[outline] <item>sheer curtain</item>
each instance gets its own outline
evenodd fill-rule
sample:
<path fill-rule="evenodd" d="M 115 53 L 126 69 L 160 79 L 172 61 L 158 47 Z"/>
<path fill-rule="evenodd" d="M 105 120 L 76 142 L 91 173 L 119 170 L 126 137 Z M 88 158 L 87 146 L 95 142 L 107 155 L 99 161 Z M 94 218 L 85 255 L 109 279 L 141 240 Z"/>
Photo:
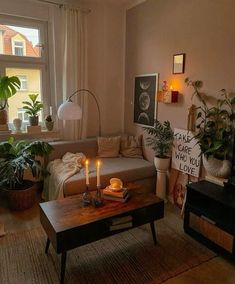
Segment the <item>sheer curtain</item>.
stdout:
<path fill-rule="evenodd" d="M 55 87 L 55 104 L 58 110 L 59 105 L 68 98 L 68 96 L 78 89 L 85 88 L 87 87 L 86 48 L 86 14 L 80 10 L 68 7 L 62 7 L 58 10 L 54 11 L 54 41 L 55 45 L 54 61 Z M 62 135 L 62 138 L 66 140 L 77 140 L 86 137 L 86 117 L 87 101 L 86 94 L 79 93 L 81 94 L 73 96 L 73 101 L 79 104 L 83 111 L 82 119 L 79 121 L 58 121 L 58 126 Z"/>

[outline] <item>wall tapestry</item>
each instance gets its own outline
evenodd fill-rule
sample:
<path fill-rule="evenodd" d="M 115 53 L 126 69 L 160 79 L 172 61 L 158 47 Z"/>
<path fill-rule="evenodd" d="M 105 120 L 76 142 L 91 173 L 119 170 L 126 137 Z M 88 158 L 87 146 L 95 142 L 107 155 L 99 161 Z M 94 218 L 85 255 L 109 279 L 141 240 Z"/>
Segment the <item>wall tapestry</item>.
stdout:
<path fill-rule="evenodd" d="M 157 107 L 156 98 L 158 83 L 158 74 L 156 73 L 157 74 L 152 74 L 140 75 L 135 77 L 135 82 L 134 105 L 134 123 L 135 123 L 148 126 L 154 126 L 154 121 L 156 117 L 156 112 Z"/>

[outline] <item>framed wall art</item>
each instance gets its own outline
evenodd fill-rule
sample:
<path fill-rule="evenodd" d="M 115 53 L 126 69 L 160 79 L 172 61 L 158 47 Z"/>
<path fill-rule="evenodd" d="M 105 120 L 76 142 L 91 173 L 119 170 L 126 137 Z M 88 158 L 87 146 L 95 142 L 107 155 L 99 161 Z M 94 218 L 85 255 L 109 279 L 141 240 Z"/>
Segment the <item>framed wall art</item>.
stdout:
<path fill-rule="evenodd" d="M 183 54 L 177 54 L 173 55 L 173 74 L 180 74 L 184 73 L 185 65 L 185 53 L 181 53 Z"/>
<path fill-rule="evenodd" d="M 156 99 L 157 90 L 158 84 L 158 73 L 153 74 L 139 75 L 135 77 L 134 103 L 134 123 L 147 126 L 154 126 L 154 121 L 156 117 L 157 106 Z"/>

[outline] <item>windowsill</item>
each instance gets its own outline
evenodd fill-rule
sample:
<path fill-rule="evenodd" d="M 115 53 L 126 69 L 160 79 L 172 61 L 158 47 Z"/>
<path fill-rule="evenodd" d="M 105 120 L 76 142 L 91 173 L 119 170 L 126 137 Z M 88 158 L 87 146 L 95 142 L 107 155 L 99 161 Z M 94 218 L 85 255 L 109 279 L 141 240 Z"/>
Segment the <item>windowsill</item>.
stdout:
<path fill-rule="evenodd" d="M 17 133 L 13 131 L 10 133 L 1 133 L 1 130 L 0 133 L 0 141 L 4 141 L 8 139 L 9 137 L 13 137 L 17 140 L 28 139 L 39 139 L 47 142 L 60 140 L 60 134 L 58 130 L 46 131 L 48 130 L 42 130 L 41 132 L 33 133 L 29 133 L 24 131 L 20 132 Z"/>

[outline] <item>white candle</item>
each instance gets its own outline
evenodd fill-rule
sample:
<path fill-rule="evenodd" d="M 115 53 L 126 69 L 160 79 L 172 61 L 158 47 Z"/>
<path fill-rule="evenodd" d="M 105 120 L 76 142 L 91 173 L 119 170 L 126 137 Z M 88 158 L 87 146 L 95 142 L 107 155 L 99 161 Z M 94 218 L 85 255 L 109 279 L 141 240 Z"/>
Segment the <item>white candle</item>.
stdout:
<path fill-rule="evenodd" d="M 89 185 L 89 170 L 88 165 L 89 163 L 87 159 L 85 162 L 85 171 L 86 181 L 86 185 Z"/>
<path fill-rule="evenodd" d="M 49 114 L 52 115 L 52 106 L 50 106 L 49 110 Z"/>
<path fill-rule="evenodd" d="M 97 186 L 98 186 L 102 185 L 100 183 L 100 161 L 97 161 Z"/>

